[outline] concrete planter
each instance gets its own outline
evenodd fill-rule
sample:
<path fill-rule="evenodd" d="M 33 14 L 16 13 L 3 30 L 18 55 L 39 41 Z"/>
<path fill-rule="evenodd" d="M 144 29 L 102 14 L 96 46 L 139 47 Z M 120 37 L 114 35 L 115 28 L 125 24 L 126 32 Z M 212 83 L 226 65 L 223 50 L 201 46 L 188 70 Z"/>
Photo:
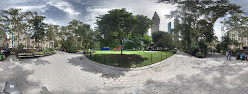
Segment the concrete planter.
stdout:
<path fill-rule="evenodd" d="M 34 57 L 33 53 L 18 53 L 18 57 L 20 58 L 29 57 Z"/>
<path fill-rule="evenodd" d="M 35 57 L 41 57 L 45 56 L 45 53 L 43 52 L 35 52 L 33 53 Z"/>
<path fill-rule="evenodd" d="M 45 56 L 48 56 L 52 54 L 49 52 L 45 52 Z"/>

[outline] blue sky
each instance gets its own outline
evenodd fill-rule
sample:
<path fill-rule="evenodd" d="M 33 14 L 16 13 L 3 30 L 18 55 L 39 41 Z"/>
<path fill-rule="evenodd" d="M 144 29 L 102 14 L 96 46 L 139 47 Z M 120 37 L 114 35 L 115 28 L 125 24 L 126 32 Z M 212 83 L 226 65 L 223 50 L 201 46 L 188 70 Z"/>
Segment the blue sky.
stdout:
<path fill-rule="evenodd" d="M 167 25 L 170 21 L 174 21 L 171 19 L 166 19 L 164 15 L 169 14 L 171 10 L 175 10 L 176 9 L 175 5 L 166 4 L 162 3 L 156 3 L 157 0 L 0 0 L 0 10 L 2 10 L 12 8 L 19 8 L 23 9 L 23 11 L 29 10 L 34 11 L 38 11 L 39 14 L 42 15 L 46 16 L 45 22 L 48 23 L 56 24 L 61 25 L 67 25 L 68 22 L 74 19 L 79 19 L 85 23 L 89 24 L 94 28 L 95 26 L 96 16 L 102 15 L 107 13 L 108 10 L 119 8 L 126 8 L 128 11 L 133 13 L 134 15 L 139 14 L 145 15 L 151 18 L 156 10 L 157 12 L 160 17 L 161 21 L 160 26 L 160 30 L 165 31 L 169 30 L 168 29 Z M 231 0 L 231 2 L 239 5 L 243 6 L 243 10 L 248 11 L 248 0 Z M 218 20 L 215 25 L 215 32 L 218 37 L 220 38 L 221 34 L 220 23 L 219 25 L 220 20 Z"/>

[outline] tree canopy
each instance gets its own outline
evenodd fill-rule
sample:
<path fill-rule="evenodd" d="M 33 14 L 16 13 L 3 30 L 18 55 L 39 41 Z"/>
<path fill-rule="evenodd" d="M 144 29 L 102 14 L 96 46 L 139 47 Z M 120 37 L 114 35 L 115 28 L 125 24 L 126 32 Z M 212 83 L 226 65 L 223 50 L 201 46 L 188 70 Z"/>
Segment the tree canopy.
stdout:
<path fill-rule="evenodd" d="M 159 48 L 164 48 L 162 49 L 167 48 L 173 48 L 173 46 L 171 34 L 167 33 L 169 32 L 158 31 L 153 33 L 152 34 L 152 39 L 154 43 L 154 47 Z"/>
<path fill-rule="evenodd" d="M 242 38 L 239 40 L 243 40 L 244 38 L 248 38 L 248 17 L 247 17 L 240 15 L 234 15 L 230 17 L 229 17 L 227 21 L 226 19 L 223 23 L 225 27 L 225 29 L 228 31 L 226 32 L 231 34 L 231 36 L 235 36 L 236 34 L 240 37 L 238 38 Z M 244 45 L 243 42 L 239 43 L 243 46 Z M 232 31 L 236 32 L 232 34 L 229 32 L 234 32 Z"/>
<path fill-rule="evenodd" d="M 22 12 L 21 9 L 11 8 L 7 10 L 1 10 L 0 14 L 1 18 L 0 16 L 0 22 L 2 22 L 2 26 L 6 27 L 4 28 L 9 28 L 10 32 L 11 31 L 10 33 L 16 32 L 17 34 L 17 43 L 18 41 L 17 45 L 19 46 L 20 35 L 21 33 L 25 33 L 27 25 L 26 23 L 32 13 L 30 11 Z"/>
<path fill-rule="evenodd" d="M 95 23 L 99 26 L 97 28 L 100 33 L 99 32 L 100 36 L 101 45 L 104 47 L 112 47 L 119 46 L 124 47 L 124 42 L 127 43 L 128 43 L 131 45 L 133 43 L 139 43 L 140 45 L 140 39 L 136 39 L 139 37 L 143 37 L 148 31 L 151 25 L 152 24 L 150 19 L 145 16 L 141 15 L 133 16 L 132 13 L 126 11 L 126 9 L 122 8 L 124 9 L 115 9 L 108 11 L 108 13 L 104 15 L 97 17 L 97 23 Z"/>
<path fill-rule="evenodd" d="M 36 12 L 32 15 L 33 18 L 29 20 L 28 21 L 28 22 L 30 25 L 32 32 L 33 30 L 32 38 L 33 38 L 36 40 L 34 41 L 38 43 L 38 47 L 39 47 L 39 43 L 41 40 L 42 42 L 45 36 L 45 28 L 46 24 L 43 22 L 45 17 L 43 16 L 38 15 Z"/>
<path fill-rule="evenodd" d="M 184 0 L 186 1 L 175 2 L 173 3 L 177 3 L 177 10 L 171 12 L 171 15 L 180 20 L 179 26 L 175 27 L 175 30 L 179 30 L 176 32 L 180 32 L 182 43 L 183 49 L 187 52 L 191 54 L 196 55 L 197 51 L 201 51 L 199 52 L 206 54 L 207 52 L 207 48 L 206 50 L 201 50 L 201 44 L 205 44 L 212 42 L 214 39 L 214 30 L 213 28 L 215 23 L 218 19 L 227 15 L 233 15 L 237 14 L 242 13 L 241 8 L 240 10 L 241 7 L 234 4 L 230 4 L 228 0 L 214 1 L 208 0 L 210 1 L 202 0 Z M 165 1 L 167 0 L 162 0 Z M 204 48 L 205 49 L 205 45 Z"/>

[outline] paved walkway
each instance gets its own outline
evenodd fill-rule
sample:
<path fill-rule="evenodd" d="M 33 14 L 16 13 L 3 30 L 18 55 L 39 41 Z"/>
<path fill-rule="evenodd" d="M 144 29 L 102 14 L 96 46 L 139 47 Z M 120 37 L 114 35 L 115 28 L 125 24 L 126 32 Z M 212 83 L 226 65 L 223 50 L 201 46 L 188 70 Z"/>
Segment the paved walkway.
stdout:
<path fill-rule="evenodd" d="M 16 80 L 18 86 L 24 94 L 132 94 L 203 94 L 246 94 L 248 89 L 248 61 L 237 61 L 233 59 L 233 61 L 227 61 L 225 56 L 217 54 L 211 55 L 204 59 L 195 58 L 184 53 L 179 53 L 173 56 L 159 64 L 150 68 L 145 68 L 130 70 L 125 70 L 108 67 L 97 64 L 89 60 L 80 54 L 71 54 L 63 52 L 57 52 L 57 54 L 51 56 L 33 59 L 23 59 L 19 60 L 12 56 L 11 56 L 4 62 L 0 61 L 0 88 L 2 88 L 5 81 L 12 80 Z"/>

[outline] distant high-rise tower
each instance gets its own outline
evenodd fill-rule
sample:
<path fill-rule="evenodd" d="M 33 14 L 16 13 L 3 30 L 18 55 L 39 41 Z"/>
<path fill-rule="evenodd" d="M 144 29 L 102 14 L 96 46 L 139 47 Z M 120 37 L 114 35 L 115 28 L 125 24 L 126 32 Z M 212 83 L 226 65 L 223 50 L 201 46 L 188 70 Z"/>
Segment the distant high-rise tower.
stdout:
<path fill-rule="evenodd" d="M 179 21 L 176 17 L 174 20 L 174 28 L 176 28 L 176 27 L 179 23 Z"/>
<path fill-rule="evenodd" d="M 152 16 L 152 21 L 153 23 L 151 29 L 151 33 L 153 33 L 159 31 L 160 19 L 157 13 L 158 12 L 155 12 L 153 18 Z"/>
<path fill-rule="evenodd" d="M 179 19 L 175 18 L 174 21 L 174 29 L 175 30 L 171 31 L 171 33 L 173 36 L 173 40 L 177 41 L 181 40 L 178 38 L 180 38 L 180 34 L 179 36 L 180 32 L 178 29 L 175 28 L 179 25 Z"/>
<path fill-rule="evenodd" d="M 168 33 L 171 34 L 171 22 L 169 22 L 168 25 Z"/>

